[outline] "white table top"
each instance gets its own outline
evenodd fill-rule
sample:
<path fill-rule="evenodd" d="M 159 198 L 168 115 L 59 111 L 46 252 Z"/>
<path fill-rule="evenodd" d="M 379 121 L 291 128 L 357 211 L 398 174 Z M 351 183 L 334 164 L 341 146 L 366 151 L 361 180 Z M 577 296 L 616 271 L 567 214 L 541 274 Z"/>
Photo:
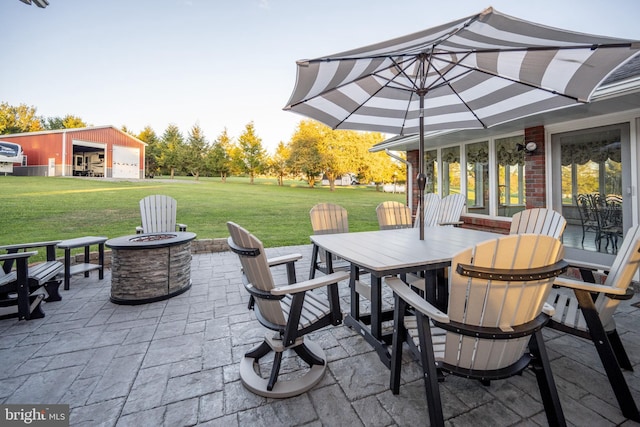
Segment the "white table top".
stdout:
<path fill-rule="evenodd" d="M 424 240 L 419 240 L 419 229 L 415 228 L 318 235 L 312 235 L 311 240 L 319 247 L 358 266 L 378 275 L 391 274 L 403 269 L 409 270 L 430 265 L 450 262 L 453 256 L 460 251 L 468 247 L 487 240 L 497 238 L 500 234 L 456 227 L 425 227 Z"/>

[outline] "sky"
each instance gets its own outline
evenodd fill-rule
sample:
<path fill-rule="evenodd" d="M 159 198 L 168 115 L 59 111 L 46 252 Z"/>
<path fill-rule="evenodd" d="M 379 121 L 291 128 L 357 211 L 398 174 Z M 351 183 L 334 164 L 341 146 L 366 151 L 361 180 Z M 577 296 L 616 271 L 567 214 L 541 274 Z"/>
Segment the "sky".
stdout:
<path fill-rule="evenodd" d="M 213 141 L 226 129 L 231 137 L 237 138 L 251 121 L 266 150 L 273 152 L 279 141 L 288 142 L 303 116 L 283 111 L 295 84 L 297 60 L 324 56 L 415 32 L 480 12 L 490 6 L 505 14 L 555 27 L 593 34 L 640 40 L 640 0 L 446 0 L 440 1 L 418 0 L 50 0 L 46 9 L 27 5 L 18 0 L 0 0 L 0 26 L 2 33 L 0 76 L 0 102 L 35 107 L 38 115 L 48 117 L 78 116 L 90 125 L 125 127 L 136 135 L 149 125 L 160 137 L 169 124 L 177 125 L 185 138 L 193 125 L 199 125 L 209 141 Z"/>

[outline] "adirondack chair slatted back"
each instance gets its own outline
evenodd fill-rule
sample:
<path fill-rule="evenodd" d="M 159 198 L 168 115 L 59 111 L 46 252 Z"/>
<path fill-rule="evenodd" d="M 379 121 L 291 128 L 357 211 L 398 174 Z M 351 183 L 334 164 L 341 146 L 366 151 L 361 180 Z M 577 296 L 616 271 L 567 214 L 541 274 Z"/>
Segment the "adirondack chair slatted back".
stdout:
<path fill-rule="evenodd" d="M 560 239 L 566 226 L 566 220 L 561 214 L 553 210 L 542 208 L 534 208 L 521 211 L 513 215 L 510 230 L 510 234 L 521 234 L 525 233 L 542 234 L 548 235 Z"/>
<path fill-rule="evenodd" d="M 640 265 L 640 225 L 636 225 L 628 230 L 623 242 L 611 267 L 610 272 L 605 281 L 604 285 L 624 290 L 628 289 Z M 601 322 L 606 330 L 615 329 L 615 324 L 613 320 L 613 316 L 621 300 L 609 298 L 605 293 L 600 293 L 595 302 L 596 308 L 600 315 Z"/>
<path fill-rule="evenodd" d="M 440 225 L 452 224 L 459 221 L 463 212 L 466 201 L 465 197 L 461 194 L 450 194 L 442 199 L 439 205 L 438 215 L 436 223 Z"/>
<path fill-rule="evenodd" d="M 448 313 L 451 320 L 469 325 L 488 327 L 496 327 L 506 330 L 533 320 L 540 314 L 552 286 L 553 278 L 531 281 L 518 281 L 490 280 L 468 277 L 459 274 L 452 268 Z M 452 267 L 463 264 L 499 269 L 528 269 L 552 265 L 563 258 L 564 250 L 561 242 L 551 236 L 526 234 L 508 236 L 479 244 L 456 255 L 452 261 Z M 446 342 L 442 359 L 447 364 L 468 369 L 489 370 L 503 368 L 516 362 L 526 351 L 530 336 L 501 340 L 483 339 L 447 332 Z"/>
<path fill-rule="evenodd" d="M 411 210 L 408 206 L 396 201 L 386 201 L 379 204 L 376 208 L 377 219 L 378 219 L 380 230 L 406 228 L 410 228 L 412 225 Z"/>
<path fill-rule="evenodd" d="M 440 196 L 436 193 L 426 193 L 424 196 L 424 223 L 425 227 L 435 226 L 437 222 L 439 209 L 441 200 Z M 419 228 L 419 212 L 421 207 L 419 204 L 414 224 L 414 228 Z"/>
<path fill-rule="evenodd" d="M 349 232 L 348 223 L 348 213 L 344 208 L 336 204 L 326 203 L 321 203 L 314 206 L 310 211 L 311 224 L 314 232 L 314 234 L 322 234 L 345 233 Z"/>
<path fill-rule="evenodd" d="M 315 205 L 310 211 L 310 219 L 314 234 L 324 234 L 345 233 L 349 232 L 348 221 L 348 214 L 346 209 L 339 205 L 328 203 L 321 203 Z M 322 249 L 319 252 L 319 258 L 322 263 L 326 263 L 326 251 Z M 331 259 L 336 260 L 335 256 Z"/>
<path fill-rule="evenodd" d="M 227 227 L 231 237 L 235 244 L 241 247 L 255 249 L 260 253 L 256 256 L 245 256 L 239 255 L 243 272 L 249 284 L 262 291 L 269 292 L 274 288 L 274 281 L 269 266 L 262 242 L 252 234 L 242 227 L 232 222 L 228 222 Z M 285 326 L 287 321 L 284 315 L 282 306 L 279 300 L 270 300 L 256 297 L 255 302 L 260 315 L 264 317 L 267 321 L 277 325 Z"/>
<path fill-rule="evenodd" d="M 140 200 L 140 209 L 143 233 L 171 232 L 176 230 L 176 217 L 177 203 L 175 199 L 165 195 L 151 195 Z"/>

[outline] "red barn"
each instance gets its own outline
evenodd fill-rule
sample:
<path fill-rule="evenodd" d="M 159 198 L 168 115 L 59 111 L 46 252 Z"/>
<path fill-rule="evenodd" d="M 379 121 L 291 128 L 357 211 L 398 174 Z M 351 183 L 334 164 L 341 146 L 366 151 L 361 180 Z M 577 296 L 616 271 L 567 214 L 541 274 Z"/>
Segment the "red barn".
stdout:
<path fill-rule="evenodd" d="M 22 164 L 13 166 L 13 174 L 23 176 L 89 176 L 123 178 L 145 178 L 145 151 L 146 143 L 112 126 L 82 128 L 34 132 L 6 135 L 0 135 L 0 139 L 20 145 L 24 154 Z"/>

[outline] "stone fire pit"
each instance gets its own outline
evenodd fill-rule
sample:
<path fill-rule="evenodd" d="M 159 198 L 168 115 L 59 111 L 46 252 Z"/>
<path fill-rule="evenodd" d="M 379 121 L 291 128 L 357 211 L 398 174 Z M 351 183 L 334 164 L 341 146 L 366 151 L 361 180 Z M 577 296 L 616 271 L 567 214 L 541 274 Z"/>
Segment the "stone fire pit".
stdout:
<path fill-rule="evenodd" d="M 111 301 L 118 304 L 137 305 L 162 300 L 181 294 L 191 287 L 190 271 L 191 261 L 191 241 L 195 239 L 196 234 L 191 232 L 167 232 L 130 235 L 107 240 L 104 244 L 112 250 L 112 258 Z"/>

